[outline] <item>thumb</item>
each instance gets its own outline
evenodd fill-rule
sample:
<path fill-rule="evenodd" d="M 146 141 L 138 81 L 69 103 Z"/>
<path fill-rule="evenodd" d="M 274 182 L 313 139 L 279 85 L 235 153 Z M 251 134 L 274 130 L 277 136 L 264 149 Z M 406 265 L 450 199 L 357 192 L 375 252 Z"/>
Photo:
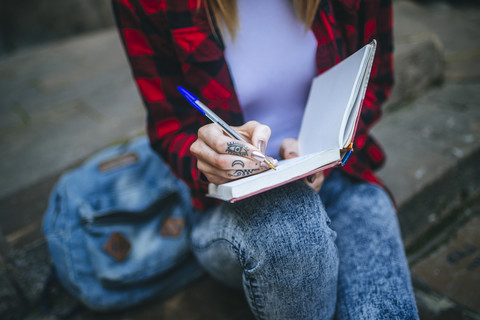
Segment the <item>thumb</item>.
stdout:
<path fill-rule="evenodd" d="M 287 138 L 282 141 L 279 152 L 280 156 L 284 159 L 288 159 L 297 157 L 299 156 L 298 149 L 298 141 L 295 139 L 291 138 Z"/>
<path fill-rule="evenodd" d="M 250 140 L 252 145 L 254 146 L 263 153 L 265 153 L 266 147 L 271 134 L 271 129 L 266 125 L 264 125 L 256 121 L 249 121 L 238 128 L 240 132 Z"/>

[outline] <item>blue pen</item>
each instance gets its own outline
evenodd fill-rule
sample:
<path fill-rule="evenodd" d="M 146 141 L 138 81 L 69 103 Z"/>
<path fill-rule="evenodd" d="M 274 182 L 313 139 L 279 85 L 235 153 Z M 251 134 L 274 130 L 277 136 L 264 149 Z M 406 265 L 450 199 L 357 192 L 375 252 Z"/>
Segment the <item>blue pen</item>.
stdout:
<path fill-rule="evenodd" d="M 190 92 L 184 88 L 180 86 L 176 87 L 184 97 L 199 111 L 214 123 L 220 126 L 225 133 L 231 137 L 238 140 L 243 142 L 248 143 L 245 139 L 234 130 L 226 123 L 196 97 Z M 274 165 L 268 159 L 265 155 L 262 155 L 264 161 L 271 169 L 276 169 Z"/>

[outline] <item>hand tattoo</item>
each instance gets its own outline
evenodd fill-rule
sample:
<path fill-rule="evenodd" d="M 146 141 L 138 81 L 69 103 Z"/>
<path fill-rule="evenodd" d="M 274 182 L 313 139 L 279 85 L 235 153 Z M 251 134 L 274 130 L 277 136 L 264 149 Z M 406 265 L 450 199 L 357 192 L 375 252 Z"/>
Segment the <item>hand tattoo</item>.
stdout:
<path fill-rule="evenodd" d="M 238 165 L 242 167 L 243 168 L 245 167 L 245 163 L 243 161 L 239 160 L 235 160 L 234 162 L 233 160 L 232 167 L 235 167 L 233 166 Z"/>
<path fill-rule="evenodd" d="M 228 176 L 235 177 L 241 177 L 249 175 L 255 172 L 255 171 L 259 171 L 259 169 L 246 169 L 242 170 L 237 170 L 232 174 L 229 173 Z"/>
<path fill-rule="evenodd" d="M 237 142 L 228 142 L 227 144 L 227 148 L 225 152 L 231 154 L 242 156 L 248 156 L 248 151 L 249 151 L 248 147 L 244 145 Z"/>

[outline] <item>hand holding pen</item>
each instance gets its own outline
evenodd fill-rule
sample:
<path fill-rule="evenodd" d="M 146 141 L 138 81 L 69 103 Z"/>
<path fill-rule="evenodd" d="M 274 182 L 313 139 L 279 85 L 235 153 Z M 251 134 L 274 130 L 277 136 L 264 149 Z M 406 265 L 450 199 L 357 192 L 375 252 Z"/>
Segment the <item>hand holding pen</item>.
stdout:
<path fill-rule="evenodd" d="M 206 175 L 209 181 L 218 184 L 234 179 L 254 174 L 266 170 L 271 167 L 273 170 L 278 162 L 274 159 L 265 156 L 262 152 L 270 136 L 270 130 L 268 126 L 262 125 L 255 121 L 251 121 L 241 126 L 236 128 L 236 131 L 228 125 L 193 95 L 182 87 L 177 88 L 189 102 L 214 123 L 200 128 L 197 141 L 191 147 L 191 151 L 198 159 L 197 163 L 198 169 Z M 239 132 L 252 140 L 252 145 L 242 137 Z M 229 137 L 222 134 L 222 132 L 226 133 Z"/>

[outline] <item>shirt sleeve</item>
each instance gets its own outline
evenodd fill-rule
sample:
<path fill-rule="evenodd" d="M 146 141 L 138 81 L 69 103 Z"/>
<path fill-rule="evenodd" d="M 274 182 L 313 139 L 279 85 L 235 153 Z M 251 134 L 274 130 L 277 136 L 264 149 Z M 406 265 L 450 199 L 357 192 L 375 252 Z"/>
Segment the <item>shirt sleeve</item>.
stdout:
<path fill-rule="evenodd" d="M 197 198 L 199 194 L 204 195 L 208 185 L 205 179 L 202 179 L 196 165 L 196 158 L 190 153 L 190 146 L 196 140 L 198 128 L 204 124 L 194 113 L 190 113 L 191 108 L 177 90 L 177 86 L 182 85 L 182 66 L 177 57 L 174 49 L 165 11 L 158 7 L 141 6 L 138 1 L 130 0 L 112 0 L 115 17 L 120 36 L 136 83 L 146 108 L 147 116 L 147 132 L 153 149 L 168 163 L 175 175 L 185 181 L 192 191 L 193 200 Z"/>

